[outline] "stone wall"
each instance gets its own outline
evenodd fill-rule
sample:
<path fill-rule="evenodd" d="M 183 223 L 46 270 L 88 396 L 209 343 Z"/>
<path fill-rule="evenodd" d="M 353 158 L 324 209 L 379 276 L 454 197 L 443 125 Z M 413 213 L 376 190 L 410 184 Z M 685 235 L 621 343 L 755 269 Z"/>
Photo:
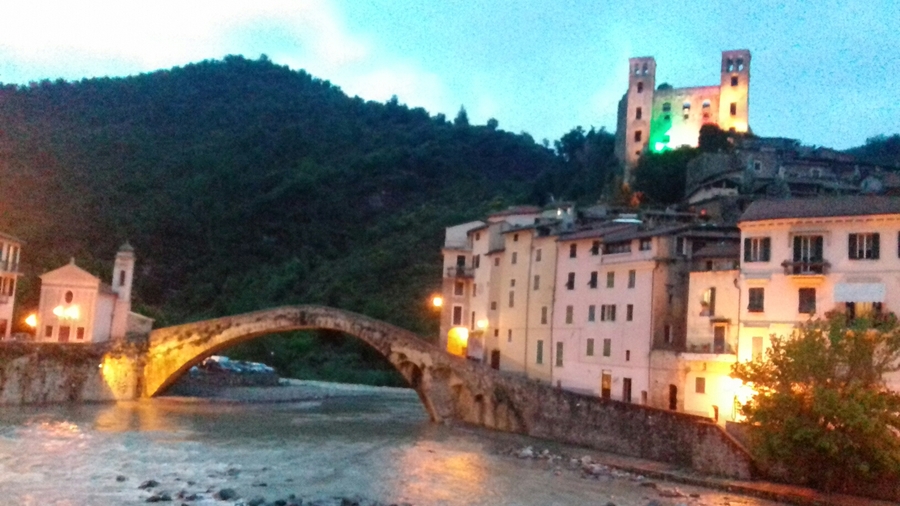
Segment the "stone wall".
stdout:
<path fill-rule="evenodd" d="M 135 365 L 142 362 L 143 350 L 134 345 L 104 343 L 95 345 L 83 344 L 78 345 L 49 343 L 3 343 L 0 347 L 0 405 L 68 402 L 73 401 L 107 401 L 133 399 L 137 397 L 141 370 Z"/>

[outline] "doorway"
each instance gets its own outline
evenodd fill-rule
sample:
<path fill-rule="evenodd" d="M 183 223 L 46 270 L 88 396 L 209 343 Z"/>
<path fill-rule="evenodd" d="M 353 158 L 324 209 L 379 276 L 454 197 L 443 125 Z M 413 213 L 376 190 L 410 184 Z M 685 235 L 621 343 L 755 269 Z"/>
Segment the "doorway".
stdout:
<path fill-rule="evenodd" d="M 601 378 L 601 397 L 604 399 L 611 399 L 611 384 L 612 382 L 611 371 L 603 370 Z"/>
<path fill-rule="evenodd" d="M 500 350 L 492 350 L 490 356 L 490 366 L 492 369 L 499 370 L 500 366 Z"/>
<path fill-rule="evenodd" d="M 669 409 L 675 411 L 673 410 L 677 410 L 677 390 L 678 390 L 676 386 L 670 383 L 669 388 Z"/>

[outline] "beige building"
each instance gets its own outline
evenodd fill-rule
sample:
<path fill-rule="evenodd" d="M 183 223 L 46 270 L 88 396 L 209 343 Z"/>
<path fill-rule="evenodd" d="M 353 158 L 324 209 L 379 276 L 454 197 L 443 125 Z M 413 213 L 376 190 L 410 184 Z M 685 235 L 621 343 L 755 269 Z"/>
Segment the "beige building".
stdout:
<path fill-rule="evenodd" d="M 15 302 L 15 292 L 17 280 L 20 275 L 19 265 L 22 241 L 12 236 L 0 233 L 0 339 L 6 340 L 10 338 L 13 324 L 13 313 Z"/>
<path fill-rule="evenodd" d="M 126 243 L 118 252 L 115 261 L 111 285 L 107 285 L 95 276 L 75 265 L 74 259 L 67 265 L 41 275 L 41 292 L 37 317 L 36 342 L 48 342 L 93 343 L 124 339 L 130 333 L 147 334 L 152 327 L 153 319 L 131 312 L 131 294 L 135 259 L 132 247 Z"/>

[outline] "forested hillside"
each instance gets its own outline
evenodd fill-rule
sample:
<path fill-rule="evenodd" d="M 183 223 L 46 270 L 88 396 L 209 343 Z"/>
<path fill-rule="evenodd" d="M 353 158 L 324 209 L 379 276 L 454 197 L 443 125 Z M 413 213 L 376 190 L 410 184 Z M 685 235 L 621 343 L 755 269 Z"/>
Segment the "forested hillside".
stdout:
<path fill-rule="evenodd" d="M 463 113 L 453 122 L 391 101 L 385 104 L 350 98 L 330 83 L 261 59 L 228 58 L 127 78 L 48 82 L 0 89 L 0 229 L 25 239 L 26 275 L 19 292 L 21 308 L 36 306 L 36 275 L 75 257 L 80 265 L 105 277 L 117 247 L 127 238 L 138 254 L 137 306 L 165 324 L 292 303 L 321 303 L 354 310 L 419 331 L 431 329 L 424 299 L 440 286 L 440 250 L 445 226 L 476 218 L 488 210 L 528 199 L 537 174 L 554 171 L 560 162 L 553 152 L 524 135 L 511 134 L 490 126 L 470 126 Z"/>

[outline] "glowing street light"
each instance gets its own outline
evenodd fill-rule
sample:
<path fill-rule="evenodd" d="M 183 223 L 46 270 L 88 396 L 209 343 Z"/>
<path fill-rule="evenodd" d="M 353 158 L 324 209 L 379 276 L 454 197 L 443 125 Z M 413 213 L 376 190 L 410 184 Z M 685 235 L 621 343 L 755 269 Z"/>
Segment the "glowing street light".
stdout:
<path fill-rule="evenodd" d="M 29 315 L 25 318 L 25 323 L 32 328 L 36 328 L 37 324 L 37 314 L 33 313 Z"/>
<path fill-rule="evenodd" d="M 434 308 L 441 308 L 443 304 L 443 298 L 439 295 L 434 295 L 431 301 Z"/>

